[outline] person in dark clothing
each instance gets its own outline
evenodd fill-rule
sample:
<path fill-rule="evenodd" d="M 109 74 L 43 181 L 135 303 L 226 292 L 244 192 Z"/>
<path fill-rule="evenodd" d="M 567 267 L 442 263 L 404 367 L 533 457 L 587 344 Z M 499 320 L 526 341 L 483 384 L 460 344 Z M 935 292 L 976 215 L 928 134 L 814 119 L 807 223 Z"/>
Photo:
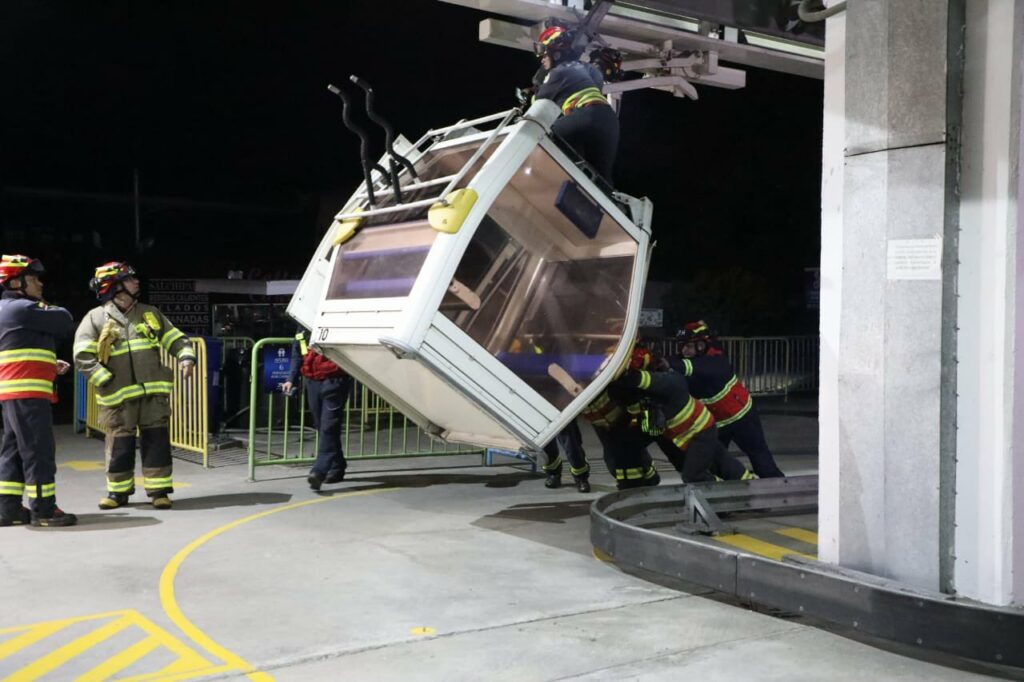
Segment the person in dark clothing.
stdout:
<path fill-rule="evenodd" d="M 703 482 L 719 478 L 744 480 L 750 477 L 749 472 L 733 458 L 729 456 L 718 440 L 714 417 L 701 402 L 693 397 L 685 379 L 679 373 L 650 371 L 653 359 L 649 350 L 640 346 L 635 346 L 627 371 L 610 385 L 608 392 L 612 399 L 628 406 L 626 410 L 634 416 L 639 441 L 658 442 L 685 482 Z"/>
<path fill-rule="evenodd" d="M 686 324 L 676 335 L 682 343 L 680 357 L 668 359 L 670 366 L 686 377 L 694 395 L 701 399 L 714 416 L 718 425 L 719 440 L 726 448 L 733 441 L 746 454 L 755 473 L 761 478 L 784 477 L 767 444 L 759 417 L 749 392 L 736 375 L 730 362 L 718 345 L 716 336 L 704 320 Z"/>
<path fill-rule="evenodd" d="M 343 482 L 347 466 L 341 442 L 345 405 L 352 388 L 352 379 L 339 367 L 314 348 L 308 347 L 304 333 L 299 331 L 292 346 L 290 379 L 282 385 L 283 392 L 290 395 L 301 374 L 305 382 L 308 404 L 318 431 L 318 444 L 317 457 L 307 477 L 307 482 L 312 490 L 319 491 L 323 484 Z"/>
<path fill-rule="evenodd" d="M 608 182 L 612 183 L 612 173 L 620 135 L 618 117 L 602 93 L 604 81 L 601 71 L 594 66 L 578 61 L 582 50 L 573 47 L 574 33 L 563 26 L 553 25 L 542 32 L 536 45 L 543 66 L 535 78 L 535 99 L 551 99 L 561 108 L 562 116 L 552 125 L 552 132 L 567 143 Z"/>
<path fill-rule="evenodd" d="M 0 281 L 3 291 L 0 301 L 0 400 L 3 406 L 3 438 L 0 444 L 0 526 L 30 525 L 46 527 L 61 527 L 75 525 L 77 516 L 62 511 L 56 504 L 56 463 L 51 404 L 56 402 L 55 377 L 69 370 L 70 364 L 56 358 L 57 343 L 72 336 L 75 323 L 66 309 L 43 302 L 42 276 L 45 271 L 40 261 L 21 255 L 3 255 L 0 259 Z M 27 493 L 29 508 L 23 507 L 22 500 Z"/>
<path fill-rule="evenodd" d="M 559 447 L 563 451 L 570 464 L 570 470 L 578 491 L 582 493 L 590 492 L 589 476 L 590 468 L 582 443 L 582 435 L 575 419 L 544 447 L 546 463 L 541 467 L 547 477 L 545 481 L 545 488 L 556 488 L 561 487 L 562 465 L 563 459 L 559 452 Z"/>

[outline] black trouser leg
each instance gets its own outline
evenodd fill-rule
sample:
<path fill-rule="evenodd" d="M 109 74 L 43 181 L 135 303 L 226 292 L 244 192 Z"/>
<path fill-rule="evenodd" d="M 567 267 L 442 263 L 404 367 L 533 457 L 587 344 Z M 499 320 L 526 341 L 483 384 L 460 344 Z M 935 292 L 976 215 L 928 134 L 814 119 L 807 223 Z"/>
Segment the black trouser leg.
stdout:
<path fill-rule="evenodd" d="M 146 493 L 150 498 L 163 497 L 173 493 L 172 459 L 169 429 L 163 425 L 158 427 L 140 428 L 139 432 L 140 437 L 142 468 Z"/>
<path fill-rule="evenodd" d="M 759 417 L 753 405 L 750 411 L 742 418 L 722 428 L 728 438 L 735 442 L 740 449 L 748 456 L 753 470 L 760 478 L 780 477 L 784 476 L 783 472 L 779 469 L 767 444 Z"/>
<path fill-rule="evenodd" d="M 25 480 L 21 456 L 18 450 L 17 441 L 14 428 L 8 424 L 9 415 L 13 409 L 3 409 L 4 434 L 0 446 L 0 516 L 10 519 L 20 518 L 23 497 L 25 488 Z"/>
<path fill-rule="evenodd" d="M 717 458 L 724 453 L 714 428 L 699 433 L 690 440 L 685 450 L 685 456 L 680 474 L 685 482 L 690 483 L 714 480 L 714 476 L 710 473 L 710 468 Z"/>
<path fill-rule="evenodd" d="M 29 501 L 29 507 L 36 518 L 52 518 L 56 507 L 55 476 L 56 472 L 55 449 L 52 420 L 52 407 L 46 399 L 30 398 L 4 401 L 3 412 L 6 452 L 16 447 L 24 474 L 25 492 Z M 13 432 L 14 443 L 7 442 L 6 431 Z"/>
<path fill-rule="evenodd" d="M 604 441 L 606 462 L 610 462 L 609 471 L 615 477 L 618 489 L 655 485 L 661 480 L 646 448 L 652 441 L 651 437 L 634 428 L 621 427 L 611 430 L 606 435 L 608 439 Z"/>
<path fill-rule="evenodd" d="M 610 183 L 619 140 L 619 121 L 611 106 L 597 105 L 575 110 L 570 115 L 559 118 L 552 126 L 552 131 L 568 143 L 578 154 Z"/>
<path fill-rule="evenodd" d="M 325 478 L 330 474 L 339 474 L 345 472 L 347 464 L 344 456 L 341 439 L 345 405 L 352 387 L 352 379 L 348 376 L 326 379 L 319 381 L 306 379 L 307 398 L 317 426 L 319 439 L 317 457 L 311 471 Z"/>
<path fill-rule="evenodd" d="M 575 478 L 586 478 L 589 474 L 590 468 L 582 442 L 582 434 L 575 419 L 561 431 L 556 438 L 558 444 L 565 453 L 570 465 L 570 471 Z"/>

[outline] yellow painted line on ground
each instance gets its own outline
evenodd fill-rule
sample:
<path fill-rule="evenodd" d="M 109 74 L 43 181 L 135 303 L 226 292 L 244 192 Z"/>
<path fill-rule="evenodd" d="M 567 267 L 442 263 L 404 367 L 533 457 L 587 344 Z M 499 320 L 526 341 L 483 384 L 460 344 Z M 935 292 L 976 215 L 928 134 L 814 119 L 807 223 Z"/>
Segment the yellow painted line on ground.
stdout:
<path fill-rule="evenodd" d="M 89 682 L 107 679 L 161 647 L 176 656 L 176 660 L 159 671 L 126 678 L 118 678 L 123 682 L 153 680 L 183 679 L 231 671 L 230 667 L 212 663 L 181 641 L 134 610 L 124 610 L 43 622 L 31 625 L 0 629 L 0 636 L 13 635 L 0 643 L 0 661 L 41 642 L 47 638 L 73 625 L 87 624 L 98 626 L 96 630 L 66 646 L 45 654 L 31 664 L 4 678 L 2 682 L 25 682 L 44 676 L 53 669 L 63 666 L 93 647 L 101 644 L 113 634 L 110 630 L 137 629 L 142 637 L 120 652 L 81 675 L 74 678 L 77 682 Z M 57 674 L 65 680 L 79 672 L 62 668 Z"/>
<path fill-rule="evenodd" d="M 272 682 L 274 678 L 268 674 L 257 670 L 254 666 L 217 643 L 185 617 L 177 602 L 174 587 L 174 582 L 180 567 L 186 558 L 197 549 L 216 537 L 247 523 L 278 513 L 334 500 L 392 491 L 398 488 L 381 488 L 343 493 L 327 497 L 321 497 L 279 507 L 254 514 L 224 525 L 211 531 L 200 537 L 179 551 L 166 565 L 160 577 L 159 586 L 160 601 L 166 614 L 173 623 L 194 642 L 211 654 L 223 660 L 230 669 L 242 672 L 253 682 Z"/>
<path fill-rule="evenodd" d="M 105 470 L 105 463 L 101 460 L 73 460 L 57 465 L 60 467 L 64 467 L 72 469 L 76 471 L 88 471 Z"/>
<path fill-rule="evenodd" d="M 733 534 L 731 535 L 714 536 L 714 540 L 737 548 L 753 554 L 778 561 L 788 555 L 793 555 L 813 559 L 817 557 L 799 552 L 786 547 L 770 543 L 742 534 Z"/>
<path fill-rule="evenodd" d="M 773 530 L 775 533 L 813 545 L 818 545 L 818 537 L 816 532 L 801 528 L 794 527 Z"/>
<path fill-rule="evenodd" d="M 14 672 L 8 679 L 27 682 L 31 680 L 35 680 L 51 672 L 85 651 L 101 643 L 130 626 L 130 620 L 120 617 L 95 630 L 79 637 L 49 654 Z"/>

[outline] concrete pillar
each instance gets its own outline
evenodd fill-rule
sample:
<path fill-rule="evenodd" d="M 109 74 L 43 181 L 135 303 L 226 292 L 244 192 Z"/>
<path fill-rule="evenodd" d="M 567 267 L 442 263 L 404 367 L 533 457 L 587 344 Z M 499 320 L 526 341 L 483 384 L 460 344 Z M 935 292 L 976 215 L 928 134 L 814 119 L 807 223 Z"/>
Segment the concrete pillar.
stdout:
<path fill-rule="evenodd" d="M 958 366 L 955 565 L 954 586 L 958 594 L 998 605 L 1024 604 L 1024 309 L 1024 242 L 1018 200 L 1021 195 L 1021 69 L 1024 2 L 1011 0 L 971 0 L 967 5 L 965 46 L 958 293 Z"/>
<path fill-rule="evenodd" d="M 861 0 L 849 3 L 845 18 L 844 110 L 845 130 L 841 237 L 837 236 L 831 197 L 823 219 L 822 308 L 838 304 L 838 335 L 834 317 L 823 315 L 823 382 L 829 369 L 834 383 L 822 385 L 822 557 L 838 564 L 929 589 L 943 587 L 952 568 L 952 472 L 955 448 L 955 373 L 949 372 L 955 339 L 955 269 L 944 265 L 955 257 L 958 204 L 956 194 L 956 129 L 959 123 L 959 43 L 961 36 L 960 0 Z M 826 147 L 825 173 L 836 166 Z M 827 117 L 837 100 L 826 101 Z M 834 291 L 826 291 L 830 277 L 835 279 Z"/>

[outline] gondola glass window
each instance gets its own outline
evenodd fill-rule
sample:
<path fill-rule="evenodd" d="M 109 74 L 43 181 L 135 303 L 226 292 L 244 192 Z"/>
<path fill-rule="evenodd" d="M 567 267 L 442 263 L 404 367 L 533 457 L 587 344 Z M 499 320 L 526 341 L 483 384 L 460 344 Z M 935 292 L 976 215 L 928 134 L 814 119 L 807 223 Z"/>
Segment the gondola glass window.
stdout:
<path fill-rule="evenodd" d="M 626 313 L 638 243 L 541 147 L 537 147 L 494 201 L 462 258 L 440 311 L 558 409 L 563 409 L 574 397 L 574 387 L 586 387 L 618 342 Z"/>

